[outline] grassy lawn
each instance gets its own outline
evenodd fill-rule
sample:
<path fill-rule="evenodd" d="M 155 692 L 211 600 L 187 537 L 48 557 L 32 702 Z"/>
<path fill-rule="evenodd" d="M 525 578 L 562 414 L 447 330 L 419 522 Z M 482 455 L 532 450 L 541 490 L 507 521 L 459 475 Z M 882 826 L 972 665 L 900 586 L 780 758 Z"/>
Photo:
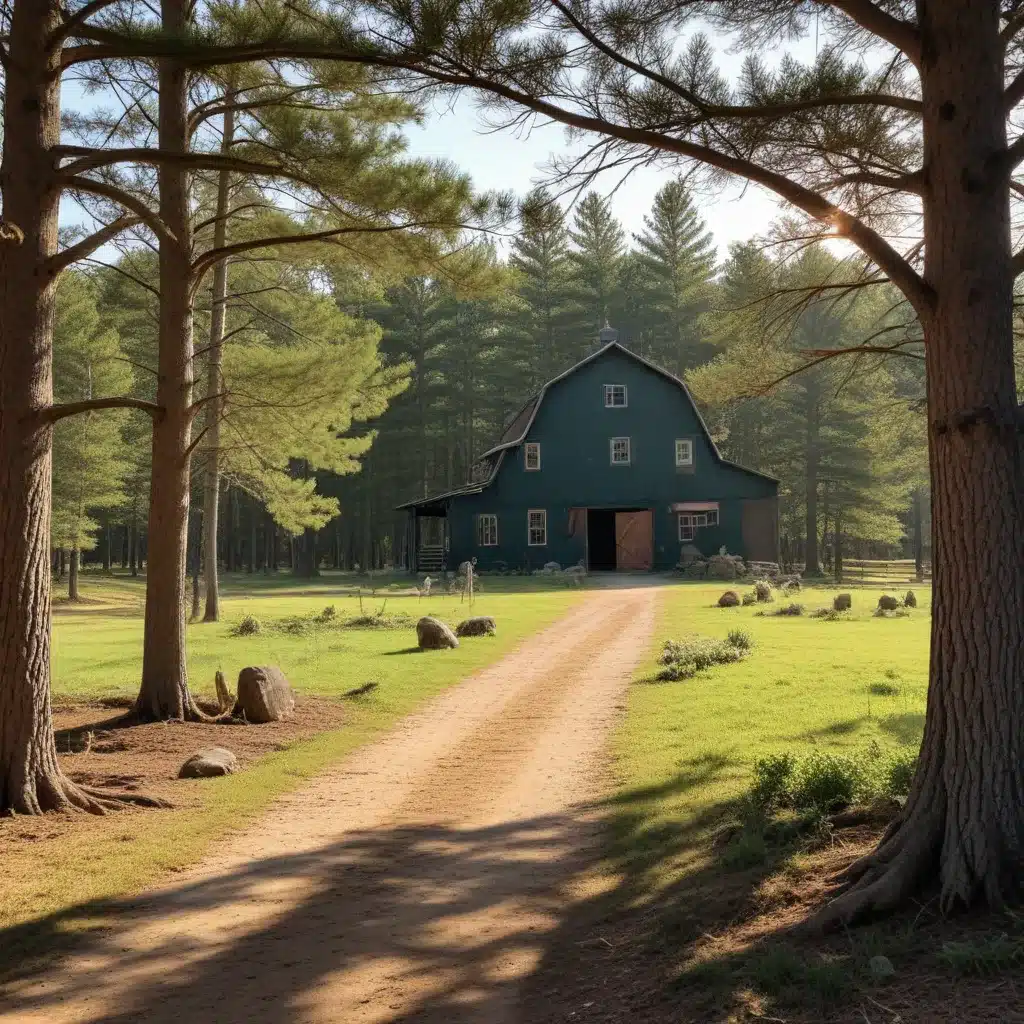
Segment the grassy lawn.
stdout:
<path fill-rule="evenodd" d="M 658 837 L 664 824 L 696 821 L 741 794 L 749 784 L 752 761 L 766 754 L 790 751 L 798 756 L 820 749 L 855 753 L 876 742 L 882 750 L 915 750 L 920 741 L 927 688 L 930 590 L 918 587 L 919 608 L 902 618 L 875 618 L 872 613 L 881 590 L 853 590 L 854 607 L 848 617 L 837 621 L 769 614 L 782 603 L 721 610 L 715 605 L 724 585 L 682 584 L 664 591 L 655 647 L 631 691 L 627 719 L 617 738 L 616 756 L 621 788 L 621 803 L 639 825 L 628 837 L 633 854 L 643 856 L 649 836 L 656 865 L 671 874 L 707 856 L 700 834 L 678 851 L 678 861 L 664 861 Z M 756 647 L 745 661 L 713 668 L 684 682 L 652 682 L 662 641 L 695 633 L 722 639 L 735 627 L 750 632 Z M 809 611 L 831 604 L 837 590 L 806 589 L 795 599 Z"/>
<path fill-rule="evenodd" d="M 230 686 L 243 665 L 273 663 L 282 667 L 299 692 L 334 698 L 371 680 L 380 684 L 370 695 L 346 703 L 346 724 L 266 755 L 239 774 L 221 779 L 175 783 L 175 809 L 168 811 L 129 811 L 99 819 L 81 815 L 44 829 L 35 821 L 12 819 L 0 823 L 0 922 L 5 949 L 52 950 L 65 938 L 91 926 L 110 909 L 103 902 L 136 891 L 200 858 L 211 842 L 254 819 L 269 802 L 384 731 L 431 696 L 501 657 L 531 634 L 556 620 L 581 596 L 580 592 L 517 579 L 486 580 L 472 612 L 496 617 L 498 636 L 465 641 L 457 651 L 414 653 L 415 629 L 313 629 L 294 634 L 281 627 L 281 620 L 318 613 L 333 604 L 339 621 L 361 613 L 352 580 L 333 577 L 299 585 L 287 577 L 226 580 L 222 623 L 189 625 L 188 633 L 190 678 L 196 691 L 212 696 L 214 670 L 224 669 Z M 56 608 L 53 626 L 53 691 L 56 705 L 136 693 L 141 659 L 143 581 L 120 578 L 85 577 L 82 582 L 83 605 Z M 457 595 L 421 599 L 391 590 L 385 614 L 434 614 L 453 624 L 470 613 Z M 236 637 L 231 630 L 245 614 L 256 615 L 263 627 L 260 635 Z M 363 599 L 363 613 L 378 612 L 387 590 Z"/>

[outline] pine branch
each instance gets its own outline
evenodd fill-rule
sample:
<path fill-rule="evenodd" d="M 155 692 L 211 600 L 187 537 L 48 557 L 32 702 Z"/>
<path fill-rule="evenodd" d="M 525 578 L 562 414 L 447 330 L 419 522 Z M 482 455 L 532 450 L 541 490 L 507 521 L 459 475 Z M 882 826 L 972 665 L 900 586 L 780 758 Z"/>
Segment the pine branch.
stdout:
<path fill-rule="evenodd" d="M 89 18 L 106 8 L 118 2 L 118 0 L 91 0 L 63 23 L 53 34 L 48 41 L 50 48 L 54 48 L 66 38 L 76 35 L 76 30 L 83 27 Z"/>
<path fill-rule="evenodd" d="M 139 218 L 125 215 L 119 218 L 73 245 L 57 253 L 46 262 L 46 271 L 55 276 L 74 263 L 86 259 L 96 250 L 121 233 L 139 222 Z"/>
<path fill-rule="evenodd" d="M 144 411 L 155 420 L 161 419 L 165 412 L 164 408 L 154 403 L 127 397 L 110 397 L 106 398 L 93 399 L 70 403 L 55 404 L 40 412 L 42 421 L 51 424 L 68 417 L 94 411 L 113 409 L 132 409 Z"/>
<path fill-rule="evenodd" d="M 132 213 L 162 240 L 175 242 L 175 237 L 166 226 L 156 212 L 148 208 L 142 201 L 116 186 L 93 179 L 74 176 L 62 179 L 62 186 L 67 190 L 84 192 L 108 199 L 122 206 Z"/>
<path fill-rule="evenodd" d="M 921 59 L 921 36 L 917 27 L 887 13 L 869 0 L 823 0 L 830 6 L 846 15 L 867 31 L 901 51 L 917 66 Z"/>

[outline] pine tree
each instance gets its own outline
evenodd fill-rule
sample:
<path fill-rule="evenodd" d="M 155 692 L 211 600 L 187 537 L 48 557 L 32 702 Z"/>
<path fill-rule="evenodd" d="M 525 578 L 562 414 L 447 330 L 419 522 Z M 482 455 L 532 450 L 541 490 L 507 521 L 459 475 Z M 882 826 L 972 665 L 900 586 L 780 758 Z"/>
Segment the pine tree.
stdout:
<path fill-rule="evenodd" d="M 712 237 L 694 205 L 688 190 L 682 180 L 672 180 L 657 192 L 651 213 L 644 217 L 645 230 L 633 236 L 638 246 L 632 257 L 636 267 L 633 274 L 643 315 L 642 325 L 644 351 L 656 362 L 679 375 L 705 362 L 713 352 L 703 339 L 700 319 L 711 303 L 716 252 Z"/>
<path fill-rule="evenodd" d="M 116 508 L 123 500 L 123 488 L 130 461 L 123 448 L 122 430 L 130 414 L 124 410 L 101 410 L 56 423 L 53 436 L 51 544 L 69 554 L 68 598 L 77 601 L 80 553 L 95 548 L 98 523 L 94 517 L 98 511 Z M 54 328 L 54 395 L 61 402 L 88 401 L 99 395 L 125 395 L 131 390 L 132 372 L 123 359 L 117 333 L 101 321 L 93 284 L 81 273 L 68 273 L 59 280 Z"/>
<path fill-rule="evenodd" d="M 578 313 L 578 321 L 572 347 L 572 362 L 582 358 L 596 343 L 599 332 L 607 323 L 614 327 L 623 312 L 623 295 L 621 287 L 622 262 L 625 254 L 624 231 L 611 212 L 610 201 L 591 191 L 583 198 L 575 211 L 570 231 L 572 275 L 571 293 Z"/>

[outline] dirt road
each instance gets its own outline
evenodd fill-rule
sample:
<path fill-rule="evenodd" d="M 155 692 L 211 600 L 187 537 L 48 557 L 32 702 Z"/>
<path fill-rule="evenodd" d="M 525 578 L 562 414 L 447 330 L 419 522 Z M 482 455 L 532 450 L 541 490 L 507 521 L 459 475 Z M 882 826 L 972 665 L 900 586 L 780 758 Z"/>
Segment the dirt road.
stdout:
<path fill-rule="evenodd" d="M 259 824 L 229 841 L 197 868 L 130 904 L 117 922 L 47 973 L 0 993 L 0 1017 L 5 1021 L 87 1022 L 355 1024 L 529 1024 L 518 1010 L 519 989 L 545 951 L 545 942 L 589 883 L 581 869 L 596 841 L 591 801 L 607 786 L 605 743 L 621 709 L 630 673 L 648 648 L 657 589 L 640 586 L 591 592 L 569 615 L 490 668 L 459 684 L 386 736 L 274 806 Z"/>

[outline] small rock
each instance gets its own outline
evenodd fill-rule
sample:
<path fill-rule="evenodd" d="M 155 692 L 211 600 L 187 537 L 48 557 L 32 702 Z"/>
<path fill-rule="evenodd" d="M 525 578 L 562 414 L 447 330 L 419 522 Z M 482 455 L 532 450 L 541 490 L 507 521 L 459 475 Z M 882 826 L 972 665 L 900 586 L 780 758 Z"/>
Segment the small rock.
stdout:
<path fill-rule="evenodd" d="M 237 767 L 237 756 L 231 751 L 222 747 L 209 747 L 198 751 L 185 761 L 179 772 L 179 778 L 203 778 L 223 776 L 234 772 Z"/>
<path fill-rule="evenodd" d="M 458 624 L 454 633 L 458 637 L 469 637 L 490 636 L 496 634 L 496 625 L 494 619 L 488 616 L 481 616 L 468 619 Z"/>
<path fill-rule="evenodd" d="M 424 650 L 436 650 L 448 648 L 457 648 L 459 644 L 458 640 L 450 628 L 444 623 L 430 616 L 425 616 L 418 621 L 416 626 L 418 646 Z"/>
<path fill-rule="evenodd" d="M 841 593 L 836 595 L 833 601 L 833 609 L 840 612 L 850 610 L 852 606 L 852 596 L 848 593 Z"/>
<path fill-rule="evenodd" d="M 283 720 L 295 709 L 294 691 L 281 669 L 275 666 L 244 667 L 239 674 L 237 689 L 237 700 L 232 713 L 236 716 L 244 716 L 249 723 L 260 724 Z"/>
<path fill-rule="evenodd" d="M 877 981 L 883 981 L 892 977 L 897 973 L 890 959 L 883 955 L 876 955 L 870 959 L 869 966 L 873 979 Z"/>
<path fill-rule="evenodd" d="M 724 608 L 736 607 L 740 605 L 741 601 L 739 594 L 736 591 L 728 590 L 721 595 L 718 601 L 718 606 Z"/>

